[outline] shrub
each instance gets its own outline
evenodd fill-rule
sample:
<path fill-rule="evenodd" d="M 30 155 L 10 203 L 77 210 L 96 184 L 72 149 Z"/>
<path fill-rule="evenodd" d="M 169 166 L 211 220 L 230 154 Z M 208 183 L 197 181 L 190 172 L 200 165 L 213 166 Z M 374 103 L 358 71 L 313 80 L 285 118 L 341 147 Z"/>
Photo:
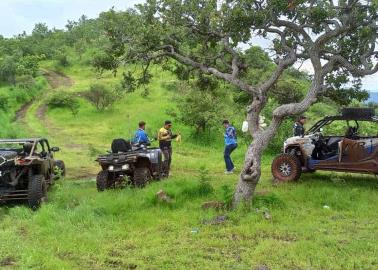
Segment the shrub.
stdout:
<path fill-rule="evenodd" d="M 171 109 L 166 113 L 177 121 L 194 128 L 195 130 L 195 136 L 209 132 L 213 129 L 219 127 L 219 120 L 223 118 L 226 110 L 225 105 L 226 97 L 222 91 L 215 86 L 211 86 L 211 80 L 205 82 L 197 81 L 193 84 L 184 82 L 180 82 L 177 86 L 179 92 L 175 97 L 174 101 L 177 105 L 177 111 Z M 210 83 L 209 89 L 213 89 L 210 91 L 203 91 L 207 86 L 206 82 Z"/>
<path fill-rule="evenodd" d="M 92 65 L 96 70 L 98 72 L 101 74 L 104 70 L 114 70 L 118 67 L 118 63 L 115 57 L 110 53 L 108 53 L 104 51 L 96 51 L 93 56 L 92 61 Z"/>
<path fill-rule="evenodd" d="M 56 59 L 59 66 L 63 67 L 67 67 L 71 64 L 70 63 L 66 54 L 65 53 L 61 53 L 57 55 Z"/>
<path fill-rule="evenodd" d="M 34 78 L 30 75 L 21 75 L 16 77 L 16 85 L 18 88 L 25 89 L 31 89 L 35 86 L 35 82 Z"/>
<path fill-rule="evenodd" d="M 51 108 L 68 108 L 71 112 L 73 115 L 77 115 L 79 110 L 80 105 L 77 99 L 71 93 L 63 92 L 59 92 L 55 93 L 47 100 L 46 105 Z"/>
<path fill-rule="evenodd" d="M 0 81 L 6 82 L 14 84 L 15 83 L 16 69 L 16 61 L 17 61 L 14 57 L 8 56 L 0 60 Z"/>
<path fill-rule="evenodd" d="M 98 111 L 102 111 L 112 106 L 119 97 L 120 99 L 120 94 L 118 91 L 109 89 L 109 88 L 104 85 L 96 83 L 91 85 L 89 91 L 83 93 L 83 95 Z"/>
<path fill-rule="evenodd" d="M 0 94 L 0 110 L 7 111 L 8 109 L 8 96 L 4 94 Z"/>

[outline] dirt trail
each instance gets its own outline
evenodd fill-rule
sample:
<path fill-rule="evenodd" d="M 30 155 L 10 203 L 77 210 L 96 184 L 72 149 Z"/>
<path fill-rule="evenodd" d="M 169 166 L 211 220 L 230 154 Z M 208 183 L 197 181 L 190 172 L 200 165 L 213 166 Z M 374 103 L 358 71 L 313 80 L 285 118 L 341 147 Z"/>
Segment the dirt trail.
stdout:
<path fill-rule="evenodd" d="M 49 70 L 44 70 L 43 73 L 43 75 L 47 80 L 52 89 L 55 89 L 61 87 L 69 88 L 69 87 L 73 86 L 74 82 L 71 78 L 64 74 L 60 72 Z"/>
<path fill-rule="evenodd" d="M 25 119 L 28 114 L 31 113 L 31 108 L 35 103 L 38 106 L 34 113 L 35 117 L 41 122 L 48 132 L 48 136 L 58 138 L 56 137 L 62 138 L 62 136 L 67 138 L 71 137 L 65 131 L 63 127 L 57 126 L 51 121 L 48 118 L 46 114 L 47 112 L 47 107 L 42 100 L 47 94 L 54 91 L 58 91 L 72 87 L 74 84 L 74 80 L 64 74 L 60 72 L 49 70 L 43 70 L 42 73 L 46 79 L 50 86 L 50 89 L 42 93 L 36 98 L 26 103 L 17 111 L 15 116 L 15 120 L 21 123 L 25 127 L 29 134 L 34 134 L 35 132 L 27 123 L 26 119 Z M 94 172 L 90 172 L 85 168 L 80 168 L 74 171 L 70 171 L 69 175 L 78 179 L 92 177 Z M 81 150 L 88 149 L 88 145 L 85 145 L 67 142 L 67 143 L 61 146 L 69 151 L 70 150 Z"/>
<path fill-rule="evenodd" d="M 60 72 L 49 70 L 43 70 L 43 76 L 45 77 L 49 84 L 52 90 L 62 87 L 66 87 L 64 88 L 71 87 L 74 83 L 74 82 L 71 78 L 64 74 Z M 24 104 L 16 113 L 15 117 L 15 121 L 23 122 L 25 121 L 24 119 L 27 113 L 34 102 L 35 101 L 34 99 Z M 42 104 L 37 110 L 37 117 L 42 120 L 46 119 L 45 115 L 46 113 L 46 107 Z"/>
<path fill-rule="evenodd" d="M 53 91 L 59 88 L 68 88 L 72 86 L 73 86 L 74 82 L 71 78 L 64 74 L 60 72 L 49 70 L 43 70 L 43 75 L 46 79 L 48 82 L 50 86 L 52 91 Z M 37 108 L 36 113 L 36 115 L 44 124 L 48 129 L 54 129 L 54 128 L 51 123 L 50 123 L 46 117 L 47 108 L 46 105 L 42 104 Z"/>
<path fill-rule="evenodd" d="M 22 105 L 20 109 L 16 112 L 15 118 L 16 122 L 18 120 L 24 119 L 26 115 L 26 114 L 33 102 L 33 100 L 30 100 L 30 101 Z"/>

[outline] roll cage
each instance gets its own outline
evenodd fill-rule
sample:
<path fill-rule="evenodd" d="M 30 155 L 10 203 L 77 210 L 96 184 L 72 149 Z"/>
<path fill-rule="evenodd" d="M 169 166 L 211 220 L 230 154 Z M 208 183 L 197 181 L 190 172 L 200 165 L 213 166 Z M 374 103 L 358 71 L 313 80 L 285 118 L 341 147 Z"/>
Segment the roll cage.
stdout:
<path fill-rule="evenodd" d="M 42 151 L 48 150 L 48 153 L 54 152 L 54 148 L 55 147 L 51 148 L 47 139 L 45 138 L 29 138 L 27 139 L 0 139 L 0 145 L 3 144 L 12 144 L 23 145 L 28 143 L 32 144 L 32 147 L 29 153 L 28 152 L 28 157 L 32 157 L 38 144 L 40 144 L 42 148 Z M 7 148 L 3 150 L 12 150 L 12 148 Z"/>
<path fill-rule="evenodd" d="M 378 123 L 378 116 L 374 116 L 374 110 L 372 109 L 347 109 L 349 110 L 343 109 L 341 115 L 335 116 L 327 116 L 315 123 L 305 134 L 306 135 L 312 134 L 320 131 L 321 128 L 325 126 L 330 124 L 335 121 L 353 121 L 356 123 L 357 129 L 359 126 L 358 121 L 362 121 L 373 122 Z M 364 113 L 359 113 L 359 112 L 363 112 Z M 352 113 L 355 112 L 357 113 Z"/>

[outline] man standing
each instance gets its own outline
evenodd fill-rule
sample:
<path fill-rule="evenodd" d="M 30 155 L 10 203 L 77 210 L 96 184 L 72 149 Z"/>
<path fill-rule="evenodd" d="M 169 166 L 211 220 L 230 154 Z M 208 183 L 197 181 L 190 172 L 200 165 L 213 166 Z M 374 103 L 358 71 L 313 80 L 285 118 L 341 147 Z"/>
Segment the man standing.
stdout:
<path fill-rule="evenodd" d="M 146 132 L 145 133 L 145 129 L 146 123 L 144 121 L 140 121 L 138 125 L 139 125 L 139 127 L 135 134 L 134 140 L 133 141 L 134 143 L 143 144 L 147 145 L 150 144 L 150 141 Z"/>
<path fill-rule="evenodd" d="M 171 130 L 172 126 L 172 122 L 170 120 L 166 120 L 163 127 L 159 130 L 158 135 L 159 146 L 162 151 L 164 157 L 163 168 L 163 169 L 165 176 L 168 176 L 169 174 L 172 158 L 172 146 L 171 144 L 173 139 L 177 137 L 177 135 L 173 135 Z"/>
<path fill-rule="evenodd" d="M 306 121 L 307 118 L 303 115 L 298 118 L 298 119 L 295 123 L 293 127 L 293 136 L 304 136 L 305 132 L 304 125 Z"/>
<path fill-rule="evenodd" d="M 230 124 L 228 120 L 224 120 L 223 123 L 224 129 L 225 127 L 225 132 L 224 137 L 225 143 L 224 158 L 226 166 L 226 170 L 225 173 L 227 174 L 231 174 L 234 172 L 234 168 L 235 168 L 230 155 L 237 147 L 237 139 L 236 132 L 235 128 L 231 125 Z"/>

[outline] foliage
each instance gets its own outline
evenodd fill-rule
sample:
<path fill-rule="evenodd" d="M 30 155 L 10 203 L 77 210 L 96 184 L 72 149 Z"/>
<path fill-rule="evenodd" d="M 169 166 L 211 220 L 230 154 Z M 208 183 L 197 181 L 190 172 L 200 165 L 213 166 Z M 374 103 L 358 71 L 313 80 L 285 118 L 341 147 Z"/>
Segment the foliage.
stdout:
<path fill-rule="evenodd" d="M 15 62 L 14 57 L 10 56 L 6 56 L 5 58 L 0 58 L 0 81 L 7 82 L 13 84 L 15 83 L 15 80 L 17 67 Z"/>
<path fill-rule="evenodd" d="M 21 75 L 16 77 L 16 86 L 22 89 L 32 89 L 35 85 L 36 83 L 34 78 L 30 75 Z"/>
<path fill-rule="evenodd" d="M 199 192 L 200 194 L 205 196 L 210 194 L 214 192 L 214 189 L 210 182 L 211 178 L 209 175 L 209 171 L 205 166 L 201 166 L 199 169 L 199 176 L 198 176 L 200 183 L 199 188 Z"/>
<path fill-rule="evenodd" d="M 71 93 L 67 92 L 60 91 L 52 94 L 47 101 L 45 104 L 51 108 L 68 108 L 75 117 L 78 114 L 80 106 L 78 99 Z"/>
<path fill-rule="evenodd" d="M 60 67 L 68 67 L 70 64 L 67 54 L 63 52 L 60 52 L 56 57 L 57 62 Z"/>
<path fill-rule="evenodd" d="M 83 93 L 83 95 L 97 110 L 98 111 L 102 111 L 110 107 L 120 98 L 121 94 L 119 91 L 113 90 L 103 84 L 97 83 L 95 83 L 91 85 L 89 90 Z"/>
<path fill-rule="evenodd" d="M 218 89 L 218 84 L 216 83 L 212 87 L 211 78 L 205 77 L 193 82 L 183 82 L 177 83 L 177 93 L 175 96 L 174 101 L 177 105 L 178 112 L 169 109 L 168 114 L 174 117 L 174 119 L 188 126 L 195 128 L 196 134 L 205 132 L 219 126 L 222 118 L 228 118 L 225 114 L 225 106 L 226 96 L 223 89 Z M 213 88 L 209 91 L 207 90 Z"/>
<path fill-rule="evenodd" d="M 105 70 L 113 70 L 117 68 L 118 66 L 118 64 L 115 58 L 110 54 L 103 51 L 96 51 L 94 55 L 93 54 L 92 64 L 94 68 L 95 68 L 97 72 L 101 73 Z"/>
<path fill-rule="evenodd" d="M 8 96 L 4 94 L 0 93 L 0 110 L 5 111 L 9 110 L 8 109 L 8 102 L 9 96 Z"/>

